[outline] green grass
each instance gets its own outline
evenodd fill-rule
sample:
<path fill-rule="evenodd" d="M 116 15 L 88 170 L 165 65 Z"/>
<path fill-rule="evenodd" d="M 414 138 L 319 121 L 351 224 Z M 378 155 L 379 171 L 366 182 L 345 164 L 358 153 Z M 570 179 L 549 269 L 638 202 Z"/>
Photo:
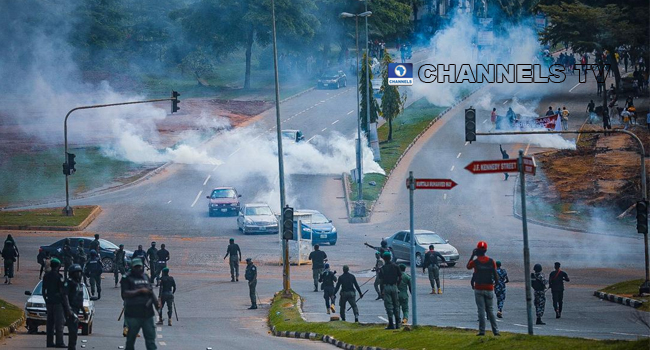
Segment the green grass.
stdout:
<path fill-rule="evenodd" d="M 379 163 L 387 175 L 395 167 L 399 158 L 405 151 L 408 146 L 426 127 L 433 120 L 445 109 L 429 103 L 425 98 L 415 102 L 407 108 L 393 123 L 393 137 L 391 141 L 387 141 L 389 131 L 388 122 L 378 128 L 378 133 L 380 144 L 381 161 Z M 363 191 L 363 198 L 367 203 L 368 208 L 380 196 L 380 191 L 388 177 L 378 174 L 369 174 L 364 176 Z M 357 197 L 357 184 L 351 181 L 351 189 L 350 200 L 355 201 Z M 376 186 L 368 185 L 372 181 L 376 182 Z"/>
<path fill-rule="evenodd" d="M 19 319 L 23 314 L 22 309 L 1 299 L 0 300 L 0 328 L 7 327 L 11 324 Z"/>
<path fill-rule="evenodd" d="M 46 149 L 33 149 L 7 155 L 3 155 L 3 159 L 0 163 L 0 207 L 65 198 L 65 178 L 62 172 L 62 164 L 64 160 L 62 147 L 53 147 Z M 76 155 L 76 166 L 77 172 L 69 177 L 70 191 L 72 195 L 103 187 L 111 183 L 117 183 L 141 174 L 146 171 L 156 166 L 155 164 L 141 165 L 104 156 L 98 147 L 85 147 L 83 148 L 73 148 L 68 151 Z"/>
<path fill-rule="evenodd" d="M 0 225 L 33 226 L 46 226 L 69 227 L 77 226 L 91 214 L 92 210 L 97 206 L 80 206 L 74 208 L 74 216 L 69 217 L 62 215 L 62 207 L 52 208 L 37 209 L 14 211 L 0 211 Z"/>
<path fill-rule="evenodd" d="M 324 335 L 329 335 L 341 341 L 359 346 L 369 346 L 418 350 L 433 349 L 501 349 L 505 350 L 518 349 L 563 349 L 570 348 L 574 350 L 586 349 L 648 349 L 650 345 L 650 339 L 634 341 L 602 340 L 604 341 L 556 336 L 532 336 L 502 332 L 502 336 L 498 338 L 490 335 L 483 337 L 475 336 L 476 331 L 428 326 L 421 326 L 409 331 L 403 329 L 398 331 L 390 331 L 384 330 L 385 325 L 381 324 L 371 325 L 363 325 L 339 321 L 327 322 L 304 322 L 298 312 L 296 305 L 298 295 L 293 293 L 293 300 L 283 299 L 279 293 L 274 299 L 269 314 L 269 323 L 279 331 L 313 332 Z"/>
<path fill-rule="evenodd" d="M 600 290 L 602 292 L 628 297 L 638 300 L 644 301 L 643 305 L 637 309 L 643 311 L 650 312 L 650 297 L 643 297 L 637 296 L 639 292 L 639 287 L 644 281 L 644 279 L 636 279 L 622 282 L 614 284 Z"/>

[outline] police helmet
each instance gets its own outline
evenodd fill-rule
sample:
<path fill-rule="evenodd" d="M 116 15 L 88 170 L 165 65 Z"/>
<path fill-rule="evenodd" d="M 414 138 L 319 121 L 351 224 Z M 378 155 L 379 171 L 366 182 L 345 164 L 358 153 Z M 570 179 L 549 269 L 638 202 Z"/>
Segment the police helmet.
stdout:
<path fill-rule="evenodd" d="M 69 273 L 80 272 L 82 272 L 82 269 L 80 265 L 78 264 L 74 264 L 70 266 L 68 270 Z"/>
<path fill-rule="evenodd" d="M 97 251 L 93 249 L 94 250 L 90 250 L 90 254 L 92 258 L 93 257 L 97 256 Z"/>
<path fill-rule="evenodd" d="M 541 264 L 535 264 L 534 267 L 534 271 L 536 272 L 540 272 L 542 271 L 542 267 Z"/>

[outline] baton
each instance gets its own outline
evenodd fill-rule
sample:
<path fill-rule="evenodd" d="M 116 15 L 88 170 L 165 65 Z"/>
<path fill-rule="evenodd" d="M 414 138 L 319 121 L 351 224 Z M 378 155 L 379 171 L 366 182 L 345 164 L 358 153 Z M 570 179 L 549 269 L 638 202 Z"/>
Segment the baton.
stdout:
<path fill-rule="evenodd" d="M 376 275 L 373 276 L 366 281 L 359 286 L 363 286 L 369 282 L 373 279 L 376 278 Z"/>
<path fill-rule="evenodd" d="M 367 289 L 366 291 L 362 293 L 360 297 L 355 301 L 355 303 L 359 301 L 368 291 Z M 351 306 L 346 310 L 349 311 L 352 309 L 352 306 Z"/>
<path fill-rule="evenodd" d="M 174 300 L 172 303 L 174 310 L 174 311 L 176 318 L 177 323 L 178 321 L 178 317 L 176 309 L 176 304 Z"/>
<path fill-rule="evenodd" d="M 443 270 L 443 287 L 442 289 L 444 294 L 445 284 L 445 270 Z"/>
<path fill-rule="evenodd" d="M 122 316 L 123 316 L 124 311 L 124 307 L 123 307 L 120 314 L 118 318 L 118 321 L 120 321 Z"/>
<path fill-rule="evenodd" d="M 20 263 L 20 257 L 18 254 L 17 259 L 17 271 L 19 271 Z"/>

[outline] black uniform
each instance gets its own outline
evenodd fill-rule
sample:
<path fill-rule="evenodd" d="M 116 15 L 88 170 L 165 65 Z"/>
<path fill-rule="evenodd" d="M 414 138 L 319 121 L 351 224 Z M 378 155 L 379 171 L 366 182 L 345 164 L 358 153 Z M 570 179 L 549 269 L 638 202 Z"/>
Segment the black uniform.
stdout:
<path fill-rule="evenodd" d="M 256 297 L 257 272 L 256 266 L 252 263 L 246 265 L 245 278 L 248 282 L 249 288 L 249 294 L 252 306 L 250 308 L 257 308 Z"/>
<path fill-rule="evenodd" d="M 162 311 L 166 303 L 167 305 L 167 314 L 170 321 L 172 317 L 173 306 L 174 300 L 174 296 L 176 289 L 176 285 L 175 281 L 173 277 L 168 275 L 163 275 L 160 280 L 160 286 L 159 293 L 161 300 L 161 306 L 159 310 L 159 316 L 162 320 Z"/>
<path fill-rule="evenodd" d="M 318 281 L 322 272 L 324 268 L 324 261 L 327 257 L 326 253 L 320 250 L 315 250 L 310 253 L 308 258 L 312 261 L 312 274 L 314 285 L 314 291 L 318 291 Z"/>
<path fill-rule="evenodd" d="M 100 243 L 98 239 L 94 239 L 90 244 L 89 249 L 97 251 L 99 257 L 100 253 Z"/>
<path fill-rule="evenodd" d="M 156 256 L 157 256 L 155 276 L 151 279 L 155 278 L 158 284 L 159 279 L 159 275 L 161 274 L 163 268 L 167 267 L 167 262 L 170 258 L 170 254 L 169 253 L 165 248 L 160 248 L 162 249 L 158 250 Z"/>
<path fill-rule="evenodd" d="M 238 280 L 239 274 L 239 263 L 241 260 L 241 251 L 239 246 L 235 243 L 230 243 L 227 248 L 227 252 L 223 259 L 225 259 L 230 255 L 229 264 L 230 268 L 231 280 L 232 281 Z"/>
<path fill-rule="evenodd" d="M 398 326 L 401 320 L 400 315 L 399 293 L 398 286 L 401 281 L 401 277 L 402 273 L 398 266 L 391 261 L 388 261 L 380 270 L 380 275 L 383 287 L 383 299 L 388 318 L 390 320 L 394 317 L 395 322 Z M 391 321 L 388 325 L 392 325 Z"/>
<path fill-rule="evenodd" d="M 14 278 L 14 263 L 16 262 L 18 255 L 16 250 L 12 243 L 5 241 L 4 247 L 3 247 L 1 255 L 4 260 L 4 269 L 5 283 L 11 283 L 11 278 Z"/>
<path fill-rule="evenodd" d="M 153 283 L 153 279 L 156 272 L 156 268 L 157 256 L 158 249 L 152 246 L 147 251 L 147 256 L 149 261 L 149 265 L 151 280 Z"/>
<path fill-rule="evenodd" d="M 64 310 L 66 317 L 66 324 L 68 328 L 68 332 L 69 336 L 68 341 L 68 349 L 72 350 L 76 349 L 79 320 L 78 316 L 80 312 L 86 317 L 86 314 L 83 307 L 83 283 L 74 281 L 74 280 L 70 278 L 65 282 L 64 289 L 63 302 L 64 306 Z"/>
<path fill-rule="evenodd" d="M 321 288 L 324 292 L 323 296 L 325 300 L 326 307 L 329 311 L 330 305 L 334 305 L 336 297 L 334 292 L 335 288 L 334 283 L 337 281 L 336 272 L 326 269 L 321 275 L 318 282 L 321 282 Z"/>
<path fill-rule="evenodd" d="M 103 272 L 102 264 L 98 256 L 93 259 L 91 258 L 87 263 L 84 268 L 84 274 L 90 281 L 91 295 L 95 296 L 95 291 L 97 291 L 98 298 L 101 298 L 101 275 Z"/>
<path fill-rule="evenodd" d="M 550 273 L 549 278 L 549 286 L 552 292 L 553 307 L 556 312 L 556 316 L 559 317 L 562 312 L 563 306 L 564 281 L 570 281 L 566 272 L 559 270 L 555 270 Z"/>
<path fill-rule="evenodd" d="M 64 324 L 63 295 L 65 293 L 64 288 L 63 276 L 55 269 L 45 274 L 42 284 L 42 293 L 46 303 L 47 314 L 46 333 L 47 347 L 58 346 L 64 346 L 63 334 Z M 54 341 L 54 334 L 56 330 L 56 344 Z"/>
<path fill-rule="evenodd" d="M 141 259 L 145 267 L 147 267 L 147 258 L 146 260 L 147 255 L 145 251 L 142 249 L 138 249 L 134 251 L 131 259 L 137 259 L 135 258 Z"/>
<path fill-rule="evenodd" d="M 124 301 L 124 315 L 126 324 L 128 328 L 127 338 L 125 350 L 133 350 L 138 333 L 142 329 L 147 350 L 156 349 L 156 332 L 153 318 L 155 314 L 154 308 L 154 304 L 157 303 L 156 297 L 147 275 L 143 271 L 141 275 L 137 275 L 131 270 L 128 275 L 121 279 L 121 287 L 122 297 Z M 150 293 L 140 294 L 129 297 L 124 293 L 142 289 L 150 289 Z"/>
<path fill-rule="evenodd" d="M 355 321 L 358 317 L 359 313 L 358 308 L 356 303 L 356 299 L 355 288 L 361 296 L 362 293 L 356 279 L 354 275 L 346 271 L 339 278 L 335 288 L 334 293 L 336 293 L 341 289 L 339 305 L 340 311 L 339 309 L 340 315 L 342 320 L 345 321 L 345 311 L 346 303 L 349 303 L 353 310 L 355 317 Z"/>
<path fill-rule="evenodd" d="M 69 267 L 74 263 L 74 258 L 75 256 L 72 249 L 69 244 L 65 243 L 64 244 L 61 253 L 62 262 L 64 270 L 64 278 L 67 280 Z"/>

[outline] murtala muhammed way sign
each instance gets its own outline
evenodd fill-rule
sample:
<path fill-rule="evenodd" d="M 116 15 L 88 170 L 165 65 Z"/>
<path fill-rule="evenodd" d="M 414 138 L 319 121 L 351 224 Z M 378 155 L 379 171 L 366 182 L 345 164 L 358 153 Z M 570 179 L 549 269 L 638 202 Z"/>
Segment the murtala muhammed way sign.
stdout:
<path fill-rule="evenodd" d="M 442 190 L 449 190 L 458 185 L 453 180 L 449 179 L 412 179 L 415 183 L 415 189 L 421 189 Z M 410 189 L 410 182 L 407 177 L 406 183 L 406 187 Z"/>
<path fill-rule="evenodd" d="M 464 168 L 475 174 L 504 173 L 512 173 L 519 172 L 518 163 L 518 159 L 505 159 L 501 160 L 495 160 L 473 161 Z M 533 157 L 523 157 L 524 173 L 532 175 L 535 175 L 536 171 L 536 164 Z"/>

